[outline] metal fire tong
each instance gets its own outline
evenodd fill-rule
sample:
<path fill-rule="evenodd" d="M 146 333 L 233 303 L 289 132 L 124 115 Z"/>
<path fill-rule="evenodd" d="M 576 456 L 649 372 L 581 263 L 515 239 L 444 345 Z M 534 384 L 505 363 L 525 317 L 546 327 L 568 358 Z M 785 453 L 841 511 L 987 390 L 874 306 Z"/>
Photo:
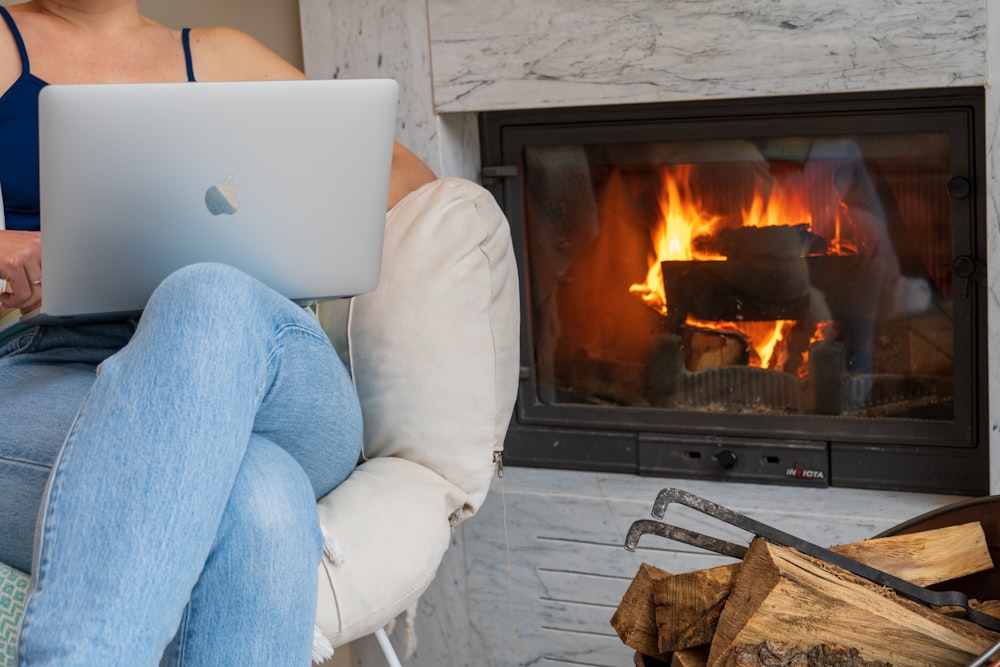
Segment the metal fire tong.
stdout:
<path fill-rule="evenodd" d="M 670 503 L 680 504 L 763 538 L 773 543 L 793 548 L 805 554 L 833 564 L 861 577 L 891 589 L 913 600 L 931 605 L 963 608 L 967 619 L 983 627 L 1000 632 L 1000 619 L 971 608 L 966 595 L 958 591 L 941 592 L 929 590 L 784 532 L 695 495 L 677 488 L 665 488 L 657 495 L 651 514 L 656 519 L 661 519 Z M 737 558 L 742 558 L 747 551 L 747 547 L 710 537 L 679 527 L 652 520 L 638 520 L 631 525 L 625 540 L 625 549 L 634 552 L 642 534 L 653 534 Z"/>

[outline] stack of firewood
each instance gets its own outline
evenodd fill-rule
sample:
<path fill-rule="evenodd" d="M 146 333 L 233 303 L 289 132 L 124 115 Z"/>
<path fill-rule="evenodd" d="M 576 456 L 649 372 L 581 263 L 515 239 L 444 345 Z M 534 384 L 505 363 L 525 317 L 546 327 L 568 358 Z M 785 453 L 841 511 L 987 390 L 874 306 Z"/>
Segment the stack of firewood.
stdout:
<path fill-rule="evenodd" d="M 965 609 L 930 607 L 820 560 L 755 537 L 741 563 L 674 575 L 643 563 L 610 621 L 624 643 L 637 651 L 637 662 L 653 665 L 725 667 L 805 667 L 837 665 L 848 667 L 967 666 L 1000 640 L 1000 634 L 964 619 Z M 994 567 L 981 525 L 975 522 L 916 533 L 882 538 L 836 547 L 831 550 L 920 586 L 931 586 Z M 974 609 L 1000 617 L 1000 601 L 969 600 Z"/>

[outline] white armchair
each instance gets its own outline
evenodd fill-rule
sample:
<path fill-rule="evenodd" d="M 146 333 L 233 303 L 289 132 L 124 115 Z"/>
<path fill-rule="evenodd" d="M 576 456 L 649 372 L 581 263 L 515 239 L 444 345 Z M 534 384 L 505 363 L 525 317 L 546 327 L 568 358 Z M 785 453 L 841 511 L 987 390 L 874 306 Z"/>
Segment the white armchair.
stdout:
<path fill-rule="evenodd" d="M 410 195 L 388 214 L 381 281 L 376 291 L 344 302 L 321 304 L 321 322 L 349 364 L 358 389 L 365 421 L 365 460 L 343 484 L 319 502 L 320 519 L 332 543 L 321 574 L 317 626 L 335 647 L 376 631 L 414 602 L 431 583 L 450 540 L 450 529 L 476 512 L 486 496 L 513 409 L 519 366 L 519 315 L 518 280 L 508 224 L 492 196 L 478 185 L 459 179 L 441 179 Z"/>
<path fill-rule="evenodd" d="M 519 315 L 518 282 L 508 223 L 491 195 L 479 185 L 460 179 L 441 179 L 409 195 L 388 213 L 381 281 L 376 291 L 348 300 L 320 304 L 320 320 L 352 372 L 360 397 L 365 423 L 364 461 L 341 486 L 318 502 L 327 547 L 320 573 L 317 619 L 317 659 L 330 654 L 331 649 L 377 631 L 414 603 L 430 584 L 449 544 L 452 527 L 475 514 L 486 496 L 513 408 L 519 365 Z M 23 577 L 0 566 L 0 667 L 13 655 L 14 632 L 11 626 Z M 4 600 L 12 600 L 5 618 Z"/>

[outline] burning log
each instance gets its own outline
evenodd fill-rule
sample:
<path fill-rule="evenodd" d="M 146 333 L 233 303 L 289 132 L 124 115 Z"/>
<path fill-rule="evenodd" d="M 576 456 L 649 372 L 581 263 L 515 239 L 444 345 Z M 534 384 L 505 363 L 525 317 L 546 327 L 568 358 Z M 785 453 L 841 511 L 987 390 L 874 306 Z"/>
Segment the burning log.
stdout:
<path fill-rule="evenodd" d="M 769 321 L 811 319 L 812 295 L 807 262 L 801 258 L 782 261 L 769 258 L 717 261 L 666 261 L 661 264 L 665 293 L 668 299 L 667 331 L 677 331 L 689 316 L 706 321 Z"/>
<path fill-rule="evenodd" d="M 764 405 L 790 412 L 800 411 L 801 380 L 795 376 L 746 366 L 723 366 L 697 371 L 688 371 L 685 367 L 685 349 L 683 336 L 674 334 L 660 334 L 653 337 L 645 370 L 644 392 L 649 404 L 662 407 L 701 406 L 717 403 L 731 406 L 740 405 L 750 409 Z"/>
<path fill-rule="evenodd" d="M 695 250 L 701 254 L 717 254 L 730 258 L 759 257 L 772 257 L 784 259 L 827 254 L 828 244 L 824 239 L 810 231 L 808 222 L 794 225 L 744 226 L 720 229 L 714 235 L 702 235 L 695 238 L 693 243 Z"/>
<path fill-rule="evenodd" d="M 750 347 L 746 337 L 737 332 L 733 332 L 703 329 L 694 327 L 685 327 L 682 335 L 685 365 L 689 371 L 698 371 L 725 366 L 744 366 L 748 364 L 750 355 Z"/>
<path fill-rule="evenodd" d="M 669 331 L 675 331 L 690 315 L 705 321 L 766 321 L 811 319 L 813 294 L 807 255 L 825 251 L 825 247 L 816 245 L 817 237 L 808 232 L 804 226 L 780 226 L 744 227 L 719 230 L 715 235 L 697 237 L 696 247 L 701 253 L 724 257 L 726 261 L 688 261 L 666 260 L 661 263 L 664 292 L 667 298 Z"/>
<path fill-rule="evenodd" d="M 715 403 L 731 406 L 758 407 L 763 406 L 788 412 L 807 410 L 813 405 L 804 401 L 810 397 L 806 390 L 813 389 L 829 393 L 831 385 L 837 388 L 835 403 L 839 407 L 842 381 L 829 381 L 818 387 L 812 387 L 811 382 L 787 373 L 781 373 L 731 362 L 745 361 L 746 348 L 739 334 L 726 335 L 700 334 L 689 337 L 673 334 L 660 334 L 653 337 L 645 366 L 644 395 L 650 404 L 663 407 L 674 407 L 683 405 L 703 406 Z"/>

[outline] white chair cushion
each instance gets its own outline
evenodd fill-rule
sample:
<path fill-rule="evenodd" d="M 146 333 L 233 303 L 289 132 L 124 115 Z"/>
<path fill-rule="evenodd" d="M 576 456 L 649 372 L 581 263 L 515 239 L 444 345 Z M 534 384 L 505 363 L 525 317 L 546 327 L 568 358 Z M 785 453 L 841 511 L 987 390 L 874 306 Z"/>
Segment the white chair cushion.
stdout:
<path fill-rule="evenodd" d="M 374 292 L 352 299 L 348 309 L 343 303 L 320 304 L 320 320 L 344 357 L 349 359 L 365 419 L 365 460 L 347 481 L 319 502 L 322 526 L 345 550 L 339 565 L 326 558 L 321 574 L 318 628 L 336 646 L 373 632 L 411 604 L 431 582 L 449 541 L 450 527 L 475 513 L 486 496 L 494 469 L 494 451 L 500 451 L 513 409 L 519 366 L 519 305 L 516 268 L 507 221 L 490 193 L 468 180 L 442 178 L 409 195 L 388 213 L 380 284 Z"/>

